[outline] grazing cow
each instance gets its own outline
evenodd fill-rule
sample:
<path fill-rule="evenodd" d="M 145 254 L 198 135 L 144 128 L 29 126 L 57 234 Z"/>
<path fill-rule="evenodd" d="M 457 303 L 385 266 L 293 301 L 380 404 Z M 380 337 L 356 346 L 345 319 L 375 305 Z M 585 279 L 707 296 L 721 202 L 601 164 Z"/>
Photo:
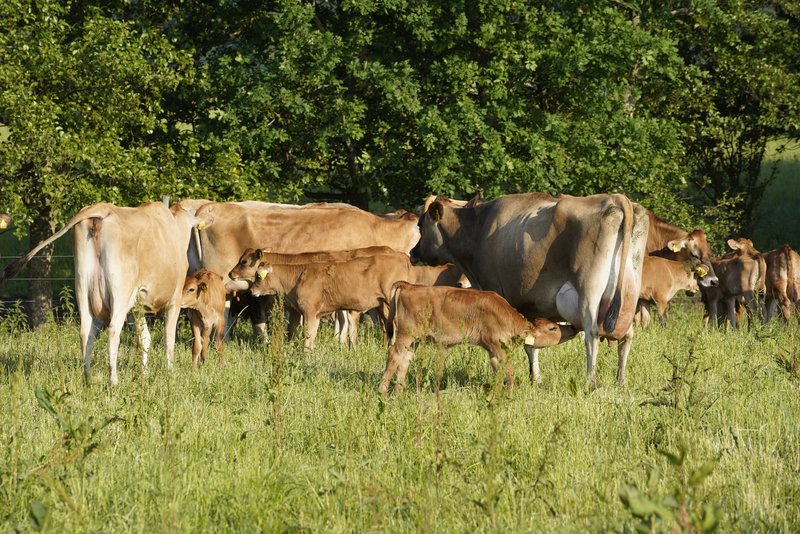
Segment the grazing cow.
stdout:
<path fill-rule="evenodd" d="M 389 300 L 392 284 L 397 281 L 409 279 L 410 261 L 404 254 L 372 256 L 340 262 L 303 264 L 299 265 L 279 264 L 263 264 L 257 272 L 256 281 L 249 287 L 253 295 L 280 294 L 284 296 L 286 305 L 302 316 L 305 332 L 304 347 L 309 350 L 313 349 L 321 316 L 341 310 L 363 312 L 378 307 Z M 298 323 L 297 315 L 290 314 L 289 335 L 292 335 Z"/>
<path fill-rule="evenodd" d="M 698 278 L 702 279 L 707 273 L 699 259 L 694 258 L 681 262 L 655 256 L 644 256 L 643 261 L 642 282 L 637 309 L 637 322 L 641 322 L 644 327 L 648 326 L 650 315 L 647 309 L 651 303 L 656 305 L 660 322 L 664 326 L 666 318 L 666 312 L 669 302 L 681 289 L 693 294 L 698 291 Z"/>
<path fill-rule="evenodd" d="M 193 343 L 192 354 L 193 368 L 197 368 L 198 358 L 205 364 L 212 329 L 216 331 L 216 346 L 219 353 L 220 364 L 224 364 L 224 349 L 223 338 L 225 323 L 225 311 L 226 291 L 222 281 L 222 277 L 205 269 L 201 269 L 186 277 L 182 292 L 181 308 L 186 308 L 193 335 Z"/>
<path fill-rule="evenodd" d="M 526 347 L 542 348 L 560 343 L 575 336 L 577 331 L 571 326 L 563 326 L 541 317 L 530 322 L 504 299 L 495 292 L 447 287 L 435 287 L 415 285 L 404 282 L 394 284 L 389 316 L 394 325 L 394 340 L 388 352 L 386 368 L 379 389 L 383 396 L 387 394 L 392 376 L 397 376 L 395 391 L 402 391 L 409 364 L 413 355 L 411 348 L 416 340 L 426 338 L 446 346 L 467 342 L 481 346 L 488 352 L 493 370 L 497 372 L 500 363 L 505 355 L 504 347 L 510 345 L 514 338 L 523 339 Z M 507 383 L 513 384 L 512 365 L 506 360 Z"/>
<path fill-rule="evenodd" d="M 781 248 L 762 254 L 766 264 L 766 295 L 765 302 L 766 308 L 764 320 L 769 321 L 775 313 L 779 305 L 784 320 L 788 320 L 792 313 L 792 309 L 799 296 L 798 287 L 800 283 L 800 256 L 788 245 L 783 245 Z"/>
<path fill-rule="evenodd" d="M 229 271 L 235 266 L 243 251 L 248 248 L 267 248 L 284 253 L 300 253 L 314 251 L 333 251 L 350 250 L 373 246 L 386 246 L 398 252 L 408 253 L 420 238 L 416 221 L 384 218 L 345 204 L 332 204 L 320 203 L 297 206 L 248 201 L 235 203 L 208 203 L 197 208 L 196 216 L 204 223 L 198 226 L 197 243 L 193 242 L 189 253 L 192 270 L 204 267 L 214 272 L 223 273 L 223 281 L 227 282 Z M 263 332 L 265 324 L 253 325 L 258 332 Z"/>
<path fill-rule="evenodd" d="M 751 240 L 744 238 L 730 239 L 726 243 L 733 250 L 721 258 L 712 260 L 715 271 L 719 279 L 719 285 L 715 287 L 701 287 L 702 299 L 706 309 L 704 323 L 707 328 L 709 320 L 720 327 L 725 319 L 729 321 L 733 330 L 737 330 L 740 319 L 740 304 L 744 304 L 749 316 L 752 314 L 757 294 L 765 290 L 766 264 L 761 254 L 754 248 Z"/>
<path fill-rule="evenodd" d="M 712 254 L 703 230 L 697 227 L 691 232 L 686 232 L 660 219 L 652 211 L 647 211 L 649 221 L 647 242 L 645 251 L 648 255 L 657 256 L 672 260 L 683 262 L 693 258 L 699 261 L 706 275 L 699 277 L 698 284 L 703 287 L 713 287 L 717 285 L 718 280 L 712 264 Z"/>
<path fill-rule="evenodd" d="M 177 321 L 180 309 L 181 291 L 188 267 L 186 252 L 195 218 L 183 208 L 174 205 L 170 210 L 158 201 L 133 208 L 119 207 L 106 203 L 97 204 L 84 208 L 54 235 L 40 243 L 27 254 L 6 268 L 0 278 L 0 282 L 15 274 L 39 251 L 74 227 L 73 244 L 75 267 L 75 288 L 81 322 L 80 334 L 85 376 L 89 376 L 92 347 L 101 327 L 107 324 L 109 346 L 110 384 L 118 384 L 116 365 L 120 334 L 127 314 L 136 303 L 140 304 L 145 311 L 165 314 L 165 343 L 167 367 L 172 367 Z M 143 314 L 136 318 L 143 351 L 143 364 L 146 367 L 150 341 Z"/>
<path fill-rule="evenodd" d="M 586 197 L 561 196 L 557 198 L 544 194 L 530 193 L 502 197 L 475 205 L 456 207 L 446 201 L 432 201 L 421 220 L 420 256 L 427 263 L 453 262 L 462 269 L 476 288 L 496 291 L 527 317 L 544 317 L 564 320 L 585 331 L 587 373 L 590 381 L 594 381 L 596 359 L 600 336 L 619 341 L 617 382 L 622 383 L 632 336 L 632 323 L 641 283 L 641 269 L 648 224 L 646 210 L 623 195 L 597 195 Z M 538 380 L 538 350 L 527 348 L 533 380 Z"/>

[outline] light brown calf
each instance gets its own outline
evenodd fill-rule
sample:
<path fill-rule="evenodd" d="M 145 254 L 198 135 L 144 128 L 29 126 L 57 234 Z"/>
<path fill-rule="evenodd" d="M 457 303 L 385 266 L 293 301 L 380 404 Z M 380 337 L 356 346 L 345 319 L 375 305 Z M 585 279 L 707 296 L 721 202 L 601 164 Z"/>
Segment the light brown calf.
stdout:
<path fill-rule="evenodd" d="M 390 318 L 394 325 L 395 336 L 388 352 L 386 368 L 379 389 L 383 395 L 387 395 L 391 379 L 396 375 L 395 391 L 402 391 L 409 364 L 413 355 L 411 348 L 416 339 L 427 338 L 446 346 L 469 342 L 483 347 L 489 354 L 491 364 L 496 373 L 504 354 L 504 345 L 509 345 L 513 339 L 523 339 L 526 346 L 541 348 L 557 344 L 575 336 L 576 330 L 570 326 L 562 326 L 547 319 L 537 318 L 532 324 L 496 292 L 446 287 L 428 287 L 399 282 L 394 285 L 394 293 L 390 302 Z M 507 383 L 513 384 L 513 375 L 511 363 L 506 361 Z"/>
<path fill-rule="evenodd" d="M 192 352 L 193 368 L 197 368 L 198 358 L 205 364 L 212 329 L 216 330 L 216 345 L 220 358 L 220 364 L 224 364 L 224 349 L 223 338 L 225 323 L 225 309 L 226 291 L 222 281 L 222 277 L 205 269 L 200 269 L 192 275 L 186 277 L 182 293 L 181 307 L 186 308 L 194 338 Z"/>
<path fill-rule="evenodd" d="M 791 316 L 794 303 L 798 300 L 798 284 L 800 284 L 800 256 L 788 245 L 784 245 L 781 248 L 762 254 L 766 264 L 766 294 L 765 303 L 766 307 L 765 322 L 770 320 L 775 313 L 779 305 L 785 321 Z"/>
<path fill-rule="evenodd" d="M 378 307 L 389 300 L 392 284 L 397 281 L 408 279 L 411 263 L 406 255 L 383 254 L 344 262 L 312 263 L 298 265 L 276 264 L 262 264 L 256 274 L 256 280 L 251 287 L 252 294 L 256 296 L 271 294 L 284 295 L 286 305 L 302 315 L 305 332 L 304 347 L 309 350 L 313 348 L 321 316 L 340 310 L 363 312 Z M 298 321 L 290 316 L 289 333 L 291 337 Z"/>
<path fill-rule="evenodd" d="M 650 304 L 655 304 L 661 325 L 665 323 L 667 308 L 670 300 L 681 290 L 693 293 L 698 292 L 698 284 L 697 277 L 703 278 L 707 273 L 699 260 L 693 258 L 682 262 L 655 256 L 644 256 L 643 260 L 642 283 L 637 309 L 636 321 L 647 327 L 650 319 L 649 310 Z"/>
<path fill-rule="evenodd" d="M 706 308 L 704 323 L 707 327 L 710 319 L 717 326 L 721 326 L 726 319 L 730 322 L 732 329 L 736 330 L 741 319 L 741 303 L 747 309 L 749 318 L 753 314 L 757 293 L 765 291 L 766 264 L 763 257 L 754 247 L 751 240 L 744 238 L 730 239 L 726 242 L 733 251 L 720 258 L 712 259 L 713 266 L 719 280 L 718 287 L 701 288 L 703 302 Z"/>

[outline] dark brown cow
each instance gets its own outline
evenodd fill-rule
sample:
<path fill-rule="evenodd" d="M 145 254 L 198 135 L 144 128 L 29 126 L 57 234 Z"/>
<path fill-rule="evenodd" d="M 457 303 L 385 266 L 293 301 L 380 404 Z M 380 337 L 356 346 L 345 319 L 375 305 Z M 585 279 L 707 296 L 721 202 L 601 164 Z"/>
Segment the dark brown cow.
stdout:
<path fill-rule="evenodd" d="M 721 326 L 725 320 L 729 321 L 733 330 L 737 329 L 741 317 L 737 311 L 740 302 L 748 312 L 748 317 L 753 315 L 757 294 L 765 290 L 766 264 L 761 254 L 754 248 L 751 240 L 744 238 L 740 238 L 736 240 L 730 238 L 727 242 L 732 251 L 721 258 L 712 260 L 713 265 L 719 279 L 719 285 L 715 287 L 701 287 L 703 302 L 706 308 L 704 322 L 707 327 L 710 319 L 716 326 Z"/>
<path fill-rule="evenodd" d="M 522 339 L 527 346 L 539 348 L 555 345 L 575 336 L 576 330 L 571 326 L 562 326 L 547 319 L 537 318 L 531 323 L 495 292 L 445 287 L 420 286 L 398 281 L 394 286 L 394 290 L 390 305 L 390 319 L 393 323 L 395 336 L 388 352 L 386 368 L 379 389 L 383 395 L 387 395 L 391 379 L 396 375 L 395 391 L 402 391 L 409 364 L 413 355 L 412 346 L 416 340 L 427 338 L 446 346 L 469 342 L 483 347 L 489 354 L 491 366 L 496 372 L 505 355 L 504 346 L 510 345 L 513 339 Z M 507 383 L 514 384 L 511 362 L 506 360 Z"/>
<path fill-rule="evenodd" d="M 85 375 L 88 380 L 93 344 L 102 326 L 108 325 L 110 384 L 118 384 L 116 364 L 121 331 L 128 313 L 137 302 L 147 311 L 165 314 L 165 342 L 167 367 L 172 368 L 176 327 L 180 309 L 181 292 L 188 267 L 187 250 L 192 227 L 197 221 L 189 212 L 177 205 L 169 209 L 160 202 L 152 202 L 134 208 L 118 207 L 104 202 L 84 208 L 60 230 L 7 268 L 0 276 L 0 282 L 19 271 L 36 253 L 74 227 L 73 246 L 75 265 L 75 288 L 80 317 L 80 335 Z M 147 365 L 150 337 L 142 314 L 136 319 L 143 353 L 143 366 Z"/>
<path fill-rule="evenodd" d="M 670 300 L 681 290 L 693 293 L 698 291 L 698 277 L 702 279 L 707 273 L 699 259 L 692 258 L 684 262 L 675 261 L 655 256 L 645 256 L 643 260 L 642 283 L 637 310 L 637 322 L 641 322 L 644 327 L 648 325 L 650 317 L 648 309 L 650 304 L 655 304 L 658 312 L 660 323 L 665 324 L 667 308 Z"/>
<path fill-rule="evenodd" d="M 781 248 L 762 254 L 766 264 L 766 275 L 765 322 L 770 320 L 776 314 L 776 310 L 779 306 L 783 317 L 786 321 L 791 316 L 794 304 L 799 298 L 798 286 L 800 282 L 800 256 L 788 245 L 783 245 Z"/>
<path fill-rule="evenodd" d="M 182 292 L 181 308 L 186 308 L 193 334 L 193 343 L 192 354 L 193 368 L 197 368 L 198 358 L 205 363 L 212 330 L 216 330 L 216 347 L 219 354 L 220 364 L 224 364 L 224 350 L 223 337 L 225 325 L 225 311 L 226 291 L 222 282 L 222 277 L 205 269 L 201 269 L 186 277 Z"/>
<path fill-rule="evenodd" d="M 718 281 L 712 262 L 713 255 L 707 242 L 704 231 L 700 228 L 696 228 L 691 232 L 687 232 L 658 218 L 654 213 L 648 210 L 649 227 L 646 248 L 646 254 L 662 257 L 672 260 L 683 262 L 693 258 L 699 261 L 707 275 L 699 277 L 698 284 L 703 287 L 713 287 L 717 285 Z"/>
<path fill-rule="evenodd" d="M 284 296 L 286 305 L 302 315 L 305 332 L 304 347 L 309 350 L 313 349 L 321 317 L 339 310 L 362 312 L 379 307 L 390 298 L 392 283 L 409 278 L 410 260 L 404 255 L 391 255 L 379 255 L 340 262 L 303 264 L 299 265 L 271 264 L 262 265 L 257 272 L 256 280 L 250 288 L 253 295 L 279 294 Z M 297 316 L 290 316 L 289 335 L 297 326 Z"/>
<path fill-rule="evenodd" d="M 619 341 L 617 382 L 622 383 L 633 333 L 632 325 L 641 282 L 641 267 L 647 233 L 648 220 L 645 209 L 622 195 L 597 195 L 586 197 L 554 196 L 530 193 L 502 197 L 475 205 L 457 207 L 446 201 L 432 201 L 421 220 L 420 257 L 427 263 L 453 262 L 464 271 L 474 287 L 498 292 L 526 316 L 564 320 L 585 331 L 586 363 L 589 380 L 594 381 L 597 354 L 600 336 Z M 538 352 L 532 348 L 528 353 L 534 380 L 538 380 Z"/>

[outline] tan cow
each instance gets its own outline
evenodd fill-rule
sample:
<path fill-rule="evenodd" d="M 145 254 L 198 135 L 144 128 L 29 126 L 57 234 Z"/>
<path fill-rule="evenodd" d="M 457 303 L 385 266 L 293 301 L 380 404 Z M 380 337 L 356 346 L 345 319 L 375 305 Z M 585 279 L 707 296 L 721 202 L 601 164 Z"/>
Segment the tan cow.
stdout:
<path fill-rule="evenodd" d="M 413 356 L 412 347 L 415 341 L 426 338 L 446 346 L 469 342 L 483 347 L 489 354 L 492 369 L 496 372 L 505 355 L 504 346 L 510 345 L 514 339 L 522 339 L 527 347 L 540 348 L 555 345 L 575 336 L 577 331 L 571 326 L 563 326 L 541 317 L 530 322 L 495 292 L 438 286 L 434 287 L 399 282 L 394 285 L 394 290 L 390 305 L 390 319 L 394 325 L 394 340 L 388 352 L 386 368 L 379 389 L 383 395 L 387 395 L 391 379 L 396 375 L 395 391 L 402 391 L 409 364 Z M 513 384 L 512 364 L 506 359 L 507 383 Z"/>
<path fill-rule="evenodd" d="M 453 262 L 464 271 L 474 287 L 498 292 L 526 317 L 544 317 L 564 320 L 585 331 L 586 363 L 589 380 L 594 381 L 597 354 L 600 336 L 619 341 L 617 382 L 622 383 L 633 333 L 632 324 L 641 284 L 641 267 L 648 225 L 646 210 L 622 195 L 596 195 L 587 197 L 553 196 L 535 193 L 503 196 L 472 206 L 456 207 L 445 201 L 432 201 L 421 220 L 420 257 L 427 263 Z M 538 350 L 527 350 L 534 380 L 538 380 Z"/>
<path fill-rule="evenodd" d="M 794 304 L 800 297 L 800 292 L 797 288 L 800 284 L 800 256 L 788 245 L 783 245 L 781 248 L 762 254 L 766 264 L 766 275 L 765 322 L 769 321 L 776 313 L 776 309 L 780 307 L 783 318 L 787 320 L 791 317 Z"/>
<path fill-rule="evenodd" d="M 715 271 L 719 279 L 719 285 L 715 287 L 701 287 L 702 299 L 706 309 L 704 323 L 707 328 L 710 319 L 715 326 L 721 326 L 725 320 L 729 321 L 733 330 L 737 330 L 740 319 L 739 307 L 741 303 L 748 312 L 749 317 L 753 313 L 758 293 L 765 291 L 766 264 L 761 254 L 754 248 L 751 240 L 744 238 L 730 239 L 726 243 L 733 250 L 721 258 L 712 260 Z"/>
<path fill-rule="evenodd" d="M 637 310 L 637 322 L 641 322 L 642 326 L 647 327 L 651 316 L 647 309 L 650 304 L 655 304 L 661 325 L 665 325 L 666 313 L 669 302 L 681 289 L 693 294 L 698 291 L 698 279 L 708 275 L 699 259 L 694 258 L 681 262 L 655 256 L 645 256 L 643 260 L 642 283 Z"/>
<path fill-rule="evenodd" d="M 127 314 L 138 302 L 145 311 L 165 314 L 165 343 L 167 367 L 172 368 L 177 321 L 180 309 L 181 292 L 188 267 L 186 252 L 192 227 L 197 220 L 184 209 L 176 205 L 169 209 L 159 202 L 152 202 L 134 208 L 118 207 L 104 202 L 84 208 L 54 235 L 40 243 L 27 254 L 6 268 L 0 278 L 0 282 L 15 274 L 39 251 L 74 227 L 73 244 L 75 267 L 75 289 L 81 322 L 80 333 L 85 375 L 88 379 L 93 345 L 101 326 L 108 325 L 110 384 L 118 384 L 117 359 L 120 335 Z M 143 366 L 147 364 L 150 339 L 143 315 L 139 315 L 137 321 L 143 353 Z"/>
<path fill-rule="evenodd" d="M 227 282 L 228 274 L 246 248 L 259 248 L 288 253 L 352 250 L 372 246 L 386 246 L 399 252 L 408 253 L 420 239 L 416 221 L 384 218 L 345 204 L 318 203 L 299 206 L 248 201 L 235 203 L 208 203 L 197 208 L 196 216 L 203 222 L 197 235 L 197 244 L 193 243 L 189 253 L 192 271 L 204 266 L 213 272 L 224 273 L 222 281 Z M 256 330 L 263 333 L 265 324 L 256 324 Z"/>
<path fill-rule="evenodd" d="M 225 311 L 226 291 L 222 281 L 222 277 L 205 269 L 201 269 L 186 277 L 182 292 L 181 308 L 186 308 L 193 335 L 193 343 L 192 354 L 193 368 L 197 369 L 198 359 L 205 363 L 212 330 L 216 331 L 216 347 L 219 354 L 220 364 L 224 364 L 224 347 L 223 338 L 225 323 Z"/>
<path fill-rule="evenodd" d="M 249 288 L 254 296 L 279 294 L 284 296 L 285 304 L 302 316 L 305 332 L 304 347 L 309 350 L 313 349 L 321 317 L 339 310 L 362 312 L 378 307 L 389 300 L 392 284 L 397 281 L 409 279 L 410 261 L 404 254 L 389 255 L 379 255 L 339 262 L 294 265 L 282 264 L 262 264 L 257 273 L 256 282 Z M 290 337 L 298 325 L 297 317 L 290 315 L 289 331 Z"/>
<path fill-rule="evenodd" d="M 717 285 L 718 281 L 713 268 L 712 261 L 713 256 L 704 232 L 701 228 L 696 228 L 691 232 L 687 232 L 658 218 L 654 213 L 648 210 L 648 235 L 646 249 L 648 255 L 663 257 L 667 259 L 684 262 L 691 259 L 695 259 L 699 261 L 706 275 L 699 278 L 698 282 L 701 287 L 713 287 Z"/>

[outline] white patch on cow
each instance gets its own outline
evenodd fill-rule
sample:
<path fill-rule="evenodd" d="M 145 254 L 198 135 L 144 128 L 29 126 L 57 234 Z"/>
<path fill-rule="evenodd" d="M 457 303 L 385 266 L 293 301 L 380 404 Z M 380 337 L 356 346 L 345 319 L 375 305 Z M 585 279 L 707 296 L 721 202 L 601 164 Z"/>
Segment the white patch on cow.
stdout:
<path fill-rule="evenodd" d="M 557 294 L 556 299 L 556 304 L 559 315 L 567 322 L 580 329 L 583 321 L 582 320 L 579 302 L 579 294 L 575 287 L 570 282 L 566 282 L 561 288 Z"/>

